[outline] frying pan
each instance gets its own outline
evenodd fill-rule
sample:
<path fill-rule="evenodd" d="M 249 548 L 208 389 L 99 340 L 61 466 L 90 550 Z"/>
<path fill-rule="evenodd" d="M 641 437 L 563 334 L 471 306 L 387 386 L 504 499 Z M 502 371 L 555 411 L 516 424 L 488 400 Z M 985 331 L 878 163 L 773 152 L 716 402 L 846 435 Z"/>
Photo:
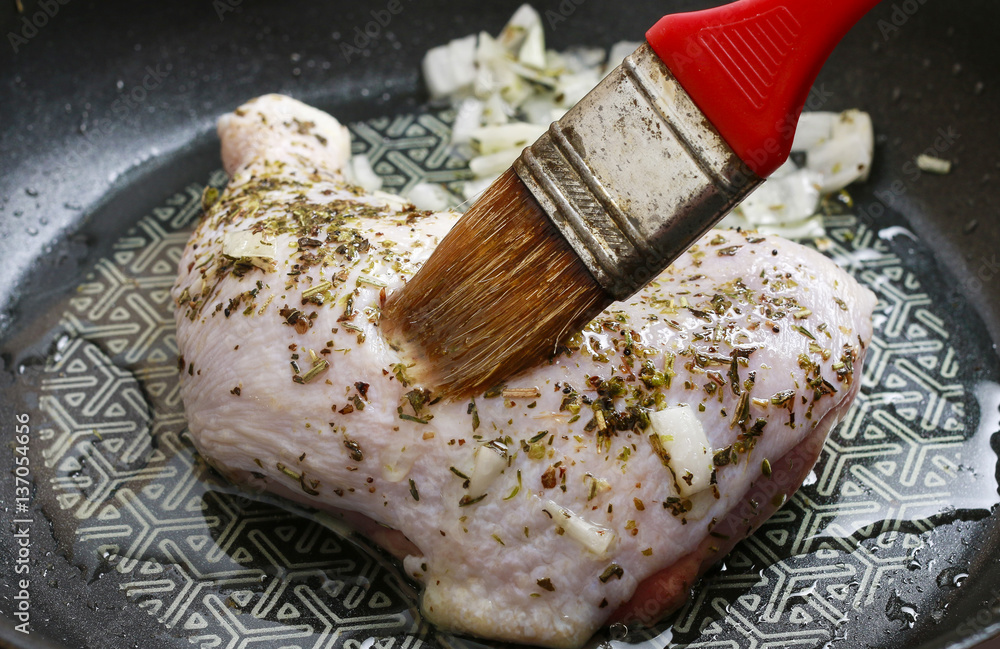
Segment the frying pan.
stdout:
<path fill-rule="evenodd" d="M 140 219 L 183 191 L 203 186 L 220 166 L 214 120 L 252 96 L 268 92 L 288 93 L 351 122 L 424 111 L 427 98 L 419 76 L 419 60 L 428 48 L 481 29 L 496 34 L 519 3 L 505 0 L 478 5 L 410 0 L 355 51 L 343 48 L 387 5 L 383 2 L 268 3 L 250 0 L 178 0 L 168 3 L 71 0 L 25 1 L 22 14 L 11 1 L 2 6 L 0 57 L 0 351 L 0 420 L 5 444 L 0 459 L 4 527 L 0 534 L 0 645 L 16 647 L 190 647 L 204 617 L 166 626 L 124 587 L 111 560 L 94 568 L 59 542 L 80 526 L 79 516 L 59 515 L 50 480 L 36 472 L 31 501 L 30 603 L 31 635 L 17 632 L 18 552 L 14 487 L 17 415 L 41 422 L 41 392 L 31 370 L 67 344 L 44 334 L 55 330 L 82 281 L 136 237 Z M 991 1 L 887 0 L 855 28 L 832 56 L 815 85 L 812 109 L 835 110 L 858 107 L 871 113 L 878 134 L 872 179 L 851 190 L 861 222 L 920 279 L 969 386 L 1000 382 L 995 342 L 1000 339 L 1000 224 L 999 97 L 995 28 L 1000 22 L 1000 6 Z M 997 502 L 995 481 L 984 505 L 964 516 L 962 504 L 931 518 L 901 523 L 890 532 L 920 536 L 908 567 L 867 585 L 870 592 L 817 636 L 798 631 L 827 602 L 836 609 L 838 592 L 817 577 L 793 593 L 786 627 L 765 627 L 749 612 L 756 591 L 739 581 L 736 562 L 709 575 L 727 596 L 710 602 L 717 610 L 676 641 L 745 645 L 968 647 L 1000 632 L 1000 522 L 990 507 Z M 665 12 L 704 8 L 707 3 L 684 0 L 634 1 L 624 5 L 590 0 L 538 0 L 552 48 L 635 40 Z M 291 519 L 216 486 L 201 502 L 206 518 L 236 505 L 253 520 Z M 981 412 L 966 412 L 964 425 L 988 440 L 979 453 L 995 476 L 996 403 L 985 399 Z M 411 616 L 411 631 L 377 645 L 471 646 L 476 643 L 435 634 Z M 955 163 L 947 177 L 916 173 L 911 161 L 926 150 Z M 245 630 L 242 642 L 259 641 L 265 646 L 299 646 L 264 635 Z M 378 553 L 357 551 L 359 556 L 389 575 L 392 566 Z M 408 584 L 388 577 L 386 590 L 412 602 Z M 266 619 L 246 615 L 237 593 L 224 601 L 245 620 Z M 362 640 L 332 630 L 328 647 Z M 722 622 L 743 619 L 743 635 L 730 635 Z M 198 641 L 203 646 L 237 646 L 230 638 Z M 298 628 L 290 612 L 273 630 Z M 765 581 L 777 574 L 764 565 L 751 568 Z M 149 454 L 174 443 L 154 436 Z M 868 544 L 873 565 L 878 563 L 877 544 Z M 147 582 L 162 584 L 152 568 Z M 906 603 L 923 592 L 919 607 Z"/>

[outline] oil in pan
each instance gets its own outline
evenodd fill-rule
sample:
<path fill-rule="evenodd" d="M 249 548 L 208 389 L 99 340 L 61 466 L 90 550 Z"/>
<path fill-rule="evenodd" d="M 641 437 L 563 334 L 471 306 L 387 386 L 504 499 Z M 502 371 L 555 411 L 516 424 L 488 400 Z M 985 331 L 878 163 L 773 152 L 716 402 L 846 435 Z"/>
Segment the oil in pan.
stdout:
<path fill-rule="evenodd" d="M 36 521 L 38 533 L 52 533 L 59 552 L 104 594 L 87 605 L 125 619 L 141 616 L 157 630 L 149 647 L 228 646 L 253 641 L 263 647 L 341 646 L 350 649 L 482 646 L 437 632 L 416 613 L 417 590 L 390 559 L 325 516 L 246 495 L 227 484 L 201 460 L 186 437 L 169 293 L 180 254 L 201 209 L 202 185 L 183 186 L 150 213 L 134 215 L 133 225 L 67 296 L 36 315 L 36 324 L 1 351 L 16 360 L 13 390 L 31 409 L 31 453 L 37 500 L 46 521 Z M 800 491 L 696 586 L 689 604 L 654 629 L 613 627 L 593 641 L 619 644 L 734 644 L 781 639 L 808 646 L 900 646 L 946 616 L 948 593 L 962 587 L 975 550 L 961 541 L 999 501 L 992 436 L 1000 429 L 1000 368 L 994 355 L 981 353 L 988 334 L 955 288 L 947 285 L 927 247 L 892 213 L 874 221 L 831 209 L 820 248 L 876 293 L 875 331 L 857 402 L 830 436 L 821 458 Z M 455 113 L 446 109 L 353 125 L 355 153 L 367 153 L 390 191 L 403 192 L 429 177 L 457 189 L 468 169 L 441 154 Z M 227 178 L 220 170 L 206 181 L 220 188 Z M 59 583 L 36 584 L 58 598 Z"/>

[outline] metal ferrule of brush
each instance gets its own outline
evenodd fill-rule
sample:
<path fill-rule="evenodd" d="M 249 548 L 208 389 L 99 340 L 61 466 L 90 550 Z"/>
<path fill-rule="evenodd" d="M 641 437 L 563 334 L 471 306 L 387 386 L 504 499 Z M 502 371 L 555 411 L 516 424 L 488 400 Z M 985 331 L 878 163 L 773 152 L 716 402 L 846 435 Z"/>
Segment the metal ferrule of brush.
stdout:
<path fill-rule="evenodd" d="M 650 47 L 644 43 L 533 145 L 525 149 L 513 168 L 604 290 L 615 299 L 625 299 L 646 285 L 763 180 L 751 171 L 720 136 Z"/>

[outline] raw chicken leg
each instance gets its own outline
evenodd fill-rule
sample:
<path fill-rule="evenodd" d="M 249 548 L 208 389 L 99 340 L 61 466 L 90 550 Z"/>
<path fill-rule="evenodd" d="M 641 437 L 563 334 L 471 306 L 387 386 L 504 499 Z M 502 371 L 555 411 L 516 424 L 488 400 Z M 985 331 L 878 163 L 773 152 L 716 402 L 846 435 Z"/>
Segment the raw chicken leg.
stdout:
<path fill-rule="evenodd" d="M 206 195 L 207 209 L 180 261 L 175 297 L 183 398 L 192 436 L 205 459 L 235 481 L 345 514 L 401 557 L 407 574 L 423 584 L 423 615 L 442 627 L 491 638 L 558 647 L 578 647 L 610 619 L 651 619 L 682 602 L 700 572 L 756 527 L 796 489 L 816 459 L 828 430 L 842 417 L 858 389 L 862 358 L 870 337 L 874 296 L 820 253 L 778 238 L 714 230 L 636 297 L 613 306 L 565 344 L 556 358 L 465 402 L 438 401 L 431 386 L 413 384 L 401 356 L 378 328 L 380 306 L 424 261 L 458 215 L 421 212 L 394 195 L 365 193 L 345 182 L 339 171 L 350 152 L 347 132 L 331 116 L 273 94 L 253 101 L 219 120 L 224 160 L 232 181 L 220 197 Z"/>

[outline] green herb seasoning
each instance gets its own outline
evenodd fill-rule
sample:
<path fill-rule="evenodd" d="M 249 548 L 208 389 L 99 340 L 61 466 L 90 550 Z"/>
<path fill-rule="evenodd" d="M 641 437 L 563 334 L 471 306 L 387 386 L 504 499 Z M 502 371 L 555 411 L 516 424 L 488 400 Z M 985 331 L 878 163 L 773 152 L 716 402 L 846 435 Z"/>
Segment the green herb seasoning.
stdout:
<path fill-rule="evenodd" d="M 624 570 L 617 564 L 613 563 L 607 567 L 599 577 L 599 579 L 602 583 L 606 583 L 612 579 L 620 579 L 624 574 Z"/>

